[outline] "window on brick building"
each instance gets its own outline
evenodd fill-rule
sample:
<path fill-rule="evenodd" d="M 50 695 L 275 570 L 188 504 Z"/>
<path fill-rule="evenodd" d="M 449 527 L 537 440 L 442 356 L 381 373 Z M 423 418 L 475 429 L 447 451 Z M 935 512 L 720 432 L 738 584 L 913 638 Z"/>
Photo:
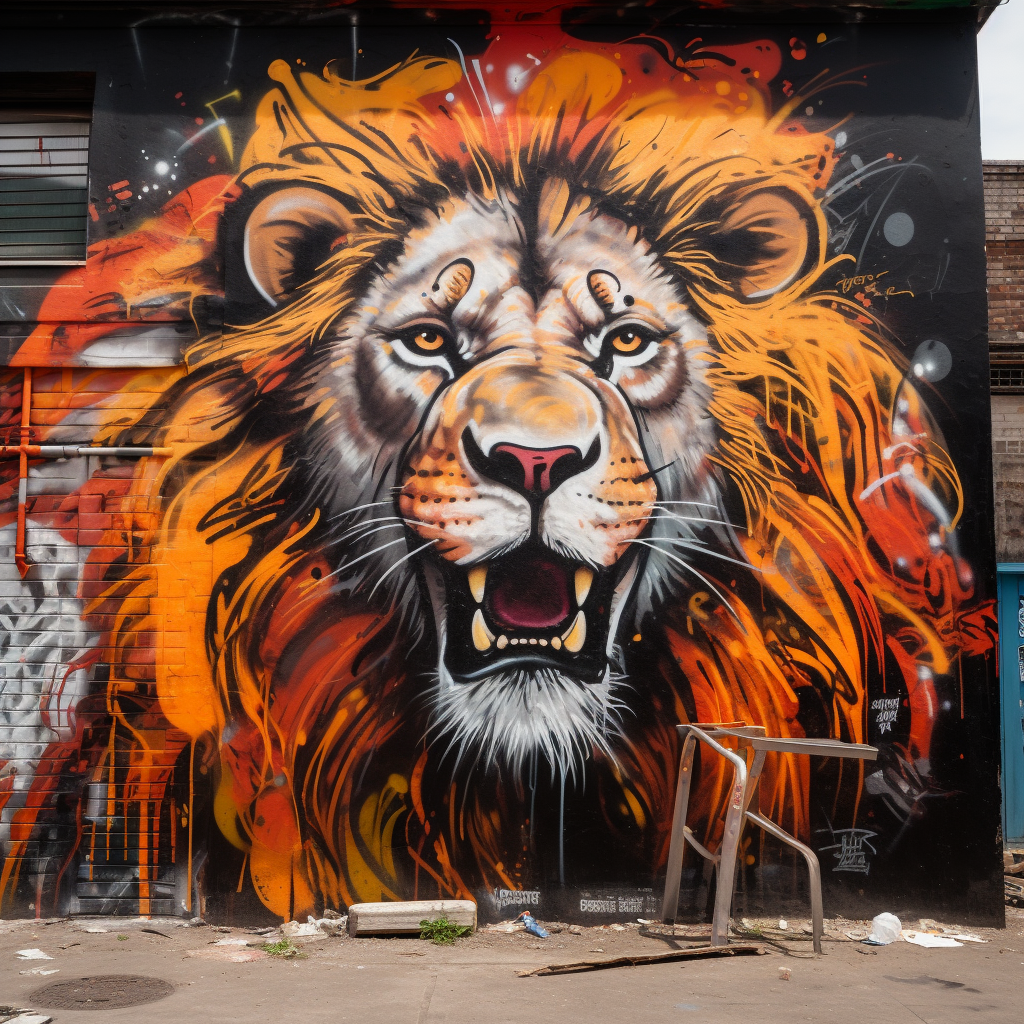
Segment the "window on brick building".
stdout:
<path fill-rule="evenodd" d="M 1024 161 L 985 161 L 983 166 L 986 215 L 986 249 L 988 284 L 990 374 L 991 391 L 996 394 L 1024 394 Z"/>
<path fill-rule="evenodd" d="M 1008 393 L 1019 394 L 1024 393 L 1024 344 L 1001 345 L 993 340 L 990 344 L 990 383 L 992 393 Z"/>
<path fill-rule="evenodd" d="M 0 74 L 0 265 L 23 264 L 75 264 L 85 262 L 88 207 L 88 156 L 95 76 L 90 73 L 56 74 L 5 74 Z"/>

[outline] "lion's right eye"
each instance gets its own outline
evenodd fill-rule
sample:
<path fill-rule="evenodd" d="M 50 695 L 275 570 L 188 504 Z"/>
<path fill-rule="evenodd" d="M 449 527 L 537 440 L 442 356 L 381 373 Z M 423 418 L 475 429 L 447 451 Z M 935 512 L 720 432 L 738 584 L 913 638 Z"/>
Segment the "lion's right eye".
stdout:
<path fill-rule="evenodd" d="M 439 369 L 453 379 L 462 372 L 465 364 L 458 344 L 449 330 L 441 324 L 420 322 L 409 325 L 391 334 L 395 355 L 405 363 L 413 366 Z"/>
<path fill-rule="evenodd" d="M 401 340 L 413 351 L 417 351 L 425 353 L 434 353 L 438 352 L 451 342 L 450 336 L 438 327 L 432 326 L 411 327 L 400 335 Z"/>

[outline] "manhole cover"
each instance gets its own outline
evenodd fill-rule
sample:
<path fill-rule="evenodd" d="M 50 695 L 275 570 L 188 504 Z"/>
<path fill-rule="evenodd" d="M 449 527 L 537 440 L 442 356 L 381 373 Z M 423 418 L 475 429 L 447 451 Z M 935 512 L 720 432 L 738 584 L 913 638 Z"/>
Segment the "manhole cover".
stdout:
<path fill-rule="evenodd" d="M 47 1009 L 102 1010 L 131 1007 L 161 999 L 171 994 L 174 990 L 171 984 L 161 979 L 141 976 L 113 975 L 64 980 L 44 986 L 30 996 L 30 1001 L 36 1005 Z"/>

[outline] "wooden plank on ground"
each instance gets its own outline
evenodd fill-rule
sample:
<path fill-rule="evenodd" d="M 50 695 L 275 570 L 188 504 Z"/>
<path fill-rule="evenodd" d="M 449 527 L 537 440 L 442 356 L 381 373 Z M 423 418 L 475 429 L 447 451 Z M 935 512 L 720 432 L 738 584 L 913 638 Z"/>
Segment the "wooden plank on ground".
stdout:
<path fill-rule="evenodd" d="M 421 921 L 436 920 L 444 917 L 456 924 L 476 929 L 477 920 L 476 903 L 465 900 L 430 900 L 426 901 L 406 901 L 353 904 L 348 908 L 348 931 L 351 936 L 414 933 L 420 932 Z"/>
<path fill-rule="evenodd" d="M 677 961 L 746 955 L 758 955 L 767 952 L 761 946 L 750 944 L 732 944 L 725 946 L 698 946 L 654 954 L 627 956 L 557 965 L 550 965 L 530 970 L 517 972 L 520 977 L 555 975 L 629 966 L 640 966 Z"/>

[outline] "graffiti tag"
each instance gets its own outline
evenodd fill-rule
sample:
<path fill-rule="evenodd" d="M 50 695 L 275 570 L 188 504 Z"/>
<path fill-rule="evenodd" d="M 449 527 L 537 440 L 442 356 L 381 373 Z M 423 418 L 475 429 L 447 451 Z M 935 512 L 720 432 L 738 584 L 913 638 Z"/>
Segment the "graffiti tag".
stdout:
<path fill-rule="evenodd" d="M 899 698 L 881 698 L 873 700 L 870 708 L 878 713 L 875 720 L 879 734 L 890 732 L 893 724 L 896 720 L 899 706 Z"/>
<path fill-rule="evenodd" d="M 859 289 L 854 296 L 864 307 L 871 307 L 871 297 L 886 298 L 898 295 L 908 295 L 913 297 L 914 293 L 909 290 L 898 290 L 894 285 L 884 286 L 879 285 L 880 278 L 886 275 L 889 271 L 885 271 L 875 274 L 863 274 L 840 279 L 835 286 L 845 295 L 855 288 Z"/>
<path fill-rule="evenodd" d="M 869 841 L 878 834 L 872 831 L 854 828 L 842 830 L 834 830 L 831 835 L 839 841 L 828 846 L 822 847 L 821 851 L 831 850 L 838 863 L 832 867 L 833 872 L 847 872 L 869 874 L 868 853 L 873 854 L 877 852 L 875 848 Z"/>
<path fill-rule="evenodd" d="M 649 913 L 655 911 L 658 905 L 653 896 L 634 895 L 624 896 L 607 896 L 599 898 L 581 898 L 580 903 L 580 911 L 586 913 L 608 913 L 631 914 Z"/>
<path fill-rule="evenodd" d="M 535 890 L 512 890 L 494 887 L 493 896 L 499 910 L 514 906 L 533 905 L 539 905 L 540 899 L 540 892 Z"/>
<path fill-rule="evenodd" d="M 580 899 L 580 911 L 586 913 L 616 913 L 618 908 L 616 900 L 612 899 Z"/>

